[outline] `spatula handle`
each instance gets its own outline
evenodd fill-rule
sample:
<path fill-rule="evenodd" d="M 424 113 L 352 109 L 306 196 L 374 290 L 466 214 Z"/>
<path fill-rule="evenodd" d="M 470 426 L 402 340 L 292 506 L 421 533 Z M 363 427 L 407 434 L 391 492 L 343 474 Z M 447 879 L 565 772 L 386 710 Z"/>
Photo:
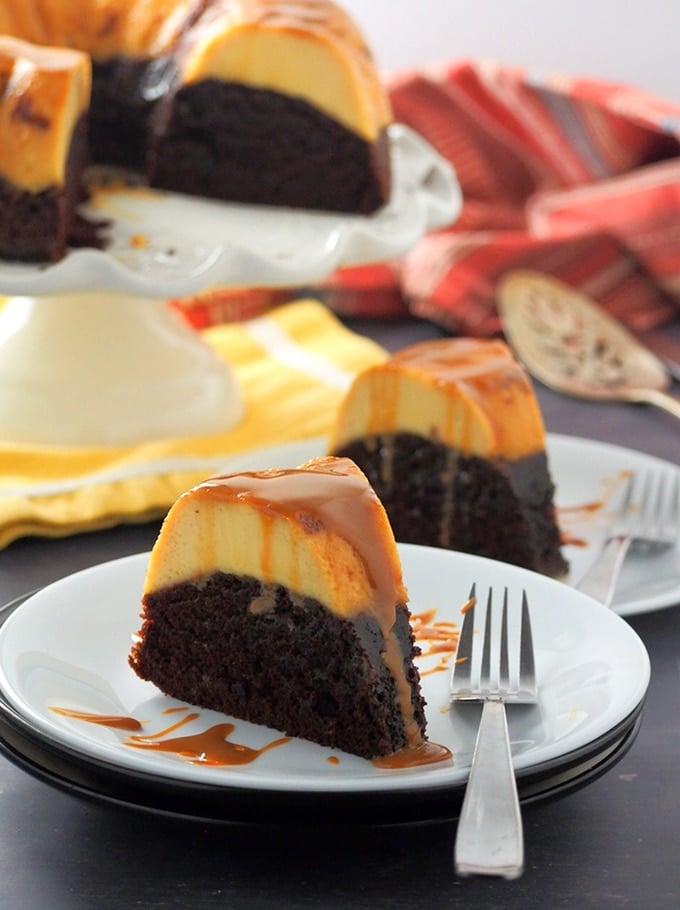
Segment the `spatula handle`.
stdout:
<path fill-rule="evenodd" d="M 653 405 L 680 419 L 680 401 L 669 394 L 655 389 L 636 389 L 634 396 L 631 396 L 631 400 L 648 403 Z"/>

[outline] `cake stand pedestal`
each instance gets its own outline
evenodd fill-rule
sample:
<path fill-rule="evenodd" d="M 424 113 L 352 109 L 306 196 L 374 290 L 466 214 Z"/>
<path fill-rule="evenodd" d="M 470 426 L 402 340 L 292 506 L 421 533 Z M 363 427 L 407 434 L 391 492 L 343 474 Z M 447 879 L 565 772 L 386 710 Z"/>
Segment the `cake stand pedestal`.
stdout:
<path fill-rule="evenodd" d="M 15 297 L 6 302 L 0 315 L 0 422 L 2 438 L 32 444 L 108 446 L 126 445 L 156 438 L 210 434 L 234 426 L 244 414 L 241 396 L 234 374 L 164 300 L 156 300 L 104 290 L 38 297 Z"/>
<path fill-rule="evenodd" d="M 106 249 L 75 249 L 53 266 L 0 262 L 0 292 L 11 296 L 0 309 L 0 440 L 34 445 L 123 446 L 166 437 L 185 437 L 223 432 L 236 425 L 243 415 L 243 402 L 235 375 L 165 301 L 217 287 L 305 287 L 319 281 L 338 268 L 396 259 L 408 252 L 426 231 L 450 225 L 459 213 L 463 198 L 451 167 L 424 140 L 404 126 L 391 126 L 389 135 L 394 185 L 389 203 L 372 217 L 356 217 L 232 205 L 136 187 L 98 189 L 82 214 L 107 223 Z"/>

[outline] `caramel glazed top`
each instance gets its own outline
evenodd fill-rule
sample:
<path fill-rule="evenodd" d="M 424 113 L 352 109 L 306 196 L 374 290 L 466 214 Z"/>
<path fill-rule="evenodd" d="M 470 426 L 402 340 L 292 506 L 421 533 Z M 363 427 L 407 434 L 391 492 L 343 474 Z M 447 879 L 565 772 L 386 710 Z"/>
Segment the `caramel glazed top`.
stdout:
<path fill-rule="evenodd" d="M 0 105 L 7 106 L 9 120 L 20 105 L 31 105 L 34 120 L 49 137 L 51 124 L 66 121 L 62 131 L 69 138 L 75 122 L 90 101 L 87 62 L 62 57 L 64 48 L 80 52 L 100 64 L 119 56 L 139 60 L 172 59 L 181 84 L 212 78 L 299 97 L 369 142 L 374 142 L 391 120 L 390 104 L 360 32 L 346 12 L 327 0 L 103 0 L 0 0 L 0 34 L 44 47 L 40 54 L 5 40 L 0 44 Z M 33 89 L 33 78 L 53 70 L 76 71 L 69 90 L 53 92 L 44 89 L 44 75 Z M 15 180 L 32 191 L 48 185 L 54 173 Z M 52 171 L 60 169 L 65 139 L 60 139 L 48 157 L 53 158 Z M 2 175 L 11 178 L 13 174 L 3 170 Z"/>
<path fill-rule="evenodd" d="M 330 439 L 329 452 L 337 452 L 353 441 L 377 435 L 410 432 L 439 442 L 470 455 L 515 461 L 545 449 L 545 428 L 530 378 L 504 341 L 467 338 L 447 338 L 419 343 L 396 353 L 383 363 L 371 367 L 357 376 L 342 403 Z"/>
<path fill-rule="evenodd" d="M 386 513 L 363 473 L 349 459 L 326 457 L 316 459 L 296 469 L 238 473 L 211 478 L 179 497 L 167 515 L 151 554 L 144 589 L 146 595 L 184 581 L 199 582 L 216 571 L 254 576 L 266 584 L 281 584 L 299 595 L 313 597 L 331 611 L 346 618 L 364 612 L 374 613 L 385 636 L 393 627 L 396 605 L 408 602 L 398 554 Z"/>

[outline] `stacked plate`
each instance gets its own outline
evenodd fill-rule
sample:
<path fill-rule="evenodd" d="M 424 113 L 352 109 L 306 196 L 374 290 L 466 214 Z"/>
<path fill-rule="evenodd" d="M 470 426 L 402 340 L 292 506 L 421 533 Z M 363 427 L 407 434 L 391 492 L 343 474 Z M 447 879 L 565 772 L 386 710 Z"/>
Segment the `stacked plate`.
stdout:
<path fill-rule="evenodd" d="M 410 545 L 399 545 L 415 627 L 424 652 L 419 661 L 427 705 L 429 738 L 450 748 L 453 762 L 393 771 L 380 770 L 362 759 L 295 739 L 261 753 L 280 733 L 233 719 L 233 739 L 260 755 L 245 765 L 214 766 L 171 751 L 131 748 L 131 733 L 115 720 L 125 718 L 141 725 L 147 738 L 168 732 L 181 716 L 184 735 L 199 733 L 226 721 L 222 715 L 200 709 L 187 721 L 187 707 L 163 696 L 151 685 L 139 680 L 127 664 L 132 635 L 139 627 L 139 599 L 149 554 L 138 554 L 81 571 L 3 609 L 0 630 L 0 751 L 29 773 L 76 794 L 150 811 L 213 821 L 267 823 L 317 820 L 383 824 L 455 817 L 460 807 L 479 717 L 479 706 L 448 706 L 449 672 L 457 625 L 472 582 L 527 593 L 532 613 L 540 694 L 539 704 L 509 709 L 509 721 L 520 796 L 525 803 L 569 793 L 607 770 L 624 755 L 636 737 L 649 677 L 649 660 L 641 640 L 624 620 L 567 585 L 512 566 L 463 554 Z M 428 654 L 433 633 L 438 640 L 438 651 Z"/>

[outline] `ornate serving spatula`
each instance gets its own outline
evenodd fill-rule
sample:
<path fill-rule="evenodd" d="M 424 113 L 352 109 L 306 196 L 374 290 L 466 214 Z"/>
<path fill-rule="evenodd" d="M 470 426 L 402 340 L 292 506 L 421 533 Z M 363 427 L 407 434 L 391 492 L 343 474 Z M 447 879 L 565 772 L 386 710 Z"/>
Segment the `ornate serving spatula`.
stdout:
<path fill-rule="evenodd" d="M 507 274 L 498 290 L 498 307 L 507 340 L 532 375 L 551 388 L 568 395 L 604 401 L 622 401 L 652 404 L 680 419 L 680 401 L 666 392 L 672 381 L 671 375 L 662 361 L 640 344 L 630 332 L 581 293 L 546 275 L 529 271 L 514 271 Z"/>

